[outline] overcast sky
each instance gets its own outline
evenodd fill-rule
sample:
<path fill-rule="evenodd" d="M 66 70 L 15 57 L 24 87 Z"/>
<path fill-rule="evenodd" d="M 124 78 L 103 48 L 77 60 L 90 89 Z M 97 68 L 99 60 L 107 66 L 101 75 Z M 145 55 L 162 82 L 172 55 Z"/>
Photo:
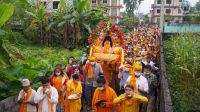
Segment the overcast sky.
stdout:
<path fill-rule="evenodd" d="M 146 0 L 142 1 L 142 2 L 137 11 L 135 12 L 146 13 L 144 14 L 149 13 L 149 11 L 151 8 L 151 4 L 155 3 L 154 2 L 154 0 Z M 198 1 L 200 0 L 186 0 L 188 1 L 192 4 L 190 5 L 193 5 Z M 125 6 L 122 10 L 121 8 L 122 13 L 125 9 Z M 123 0 L 121 0 L 121 3 L 123 3 Z"/>

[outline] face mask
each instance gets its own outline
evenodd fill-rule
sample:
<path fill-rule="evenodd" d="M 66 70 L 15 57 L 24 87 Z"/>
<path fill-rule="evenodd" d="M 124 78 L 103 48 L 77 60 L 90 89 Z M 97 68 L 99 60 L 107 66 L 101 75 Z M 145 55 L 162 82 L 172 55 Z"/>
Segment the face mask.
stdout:
<path fill-rule="evenodd" d="M 144 50 L 143 52 L 142 50 L 141 55 L 144 56 L 145 54 Z"/>
<path fill-rule="evenodd" d="M 58 76 L 60 75 L 60 72 L 57 72 L 55 73 L 57 77 Z"/>
<path fill-rule="evenodd" d="M 81 73 L 79 71 L 75 71 L 76 75 L 77 74 Z"/>
<path fill-rule="evenodd" d="M 90 62 L 91 65 L 95 65 L 95 62 Z"/>
<path fill-rule="evenodd" d="M 76 65 L 71 65 L 74 67 L 76 67 Z"/>
<path fill-rule="evenodd" d="M 83 54 L 84 57 L 88 56 L 86 55 L 88 54 Z"/>
<path fill-rule="evenodd" d="M 140 61 L 136 61 L 136 63 L 140 65 L 142 63 Z"/>
<path fill-rule="evenodd" d="M 70 64 L 73 62 L 70 60 L 69 63 Z"/>
<path fill-rule="evenodd" d="M 141 73 L 135 72 L 135 76 L 138 77 L 142 74 Z"/>
<path fill-rule="evenodd" d="M 125 70 L 125 72 L 129 72 L 130 68 L 125 68 L 124 72 Z"/>
<path fill-rule="evenodd" d="M 98 87 L 99 90 L 101 91 L 105 90 L 104 89 L 103 85 L 102 87 Z"/>
<path fill-rule="evenodd" d="M 147 75 L 151 74 L 151 72 L 144 72 L 144 74 L 148 74 Z"/>

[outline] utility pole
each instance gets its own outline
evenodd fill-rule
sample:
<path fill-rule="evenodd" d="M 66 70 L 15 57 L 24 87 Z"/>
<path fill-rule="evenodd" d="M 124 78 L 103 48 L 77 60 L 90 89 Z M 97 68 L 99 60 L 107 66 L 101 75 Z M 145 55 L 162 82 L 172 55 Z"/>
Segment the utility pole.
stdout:
<path fill-rule="evenodd" d="M 167 0 L 161 0 L 162 2 L 161 7 L 160 20 L 160 25 L 161 33 L 163 33 L 164 29 L 164 16 L 165 12 L 164 9 L 165 1 Z"/>

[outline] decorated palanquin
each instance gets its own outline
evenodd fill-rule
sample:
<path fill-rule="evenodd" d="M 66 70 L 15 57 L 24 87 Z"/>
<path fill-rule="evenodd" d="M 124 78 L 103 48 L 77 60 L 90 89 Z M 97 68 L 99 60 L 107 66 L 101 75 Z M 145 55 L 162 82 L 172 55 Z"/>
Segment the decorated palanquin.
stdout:
<path fill-rule="evenodd" d="M 101 22 L 97 28 L 93 30 L 93 31 L 89 38 L 88 37 L 88 41 L 91 47 L 90 52 L 90 56 L 95 57 L 97 62 L 101 64 L 104 74 L 106 80 L 108 84 L 110 84 L 112 80 L 113 71 L 118 70 L 118 67 L 122 65 L 124 61 L 124 54 L 123 47 L 124 41 L 121 33 L 119 27 L 114 24 L 112 24 L 108 22 Z"/>

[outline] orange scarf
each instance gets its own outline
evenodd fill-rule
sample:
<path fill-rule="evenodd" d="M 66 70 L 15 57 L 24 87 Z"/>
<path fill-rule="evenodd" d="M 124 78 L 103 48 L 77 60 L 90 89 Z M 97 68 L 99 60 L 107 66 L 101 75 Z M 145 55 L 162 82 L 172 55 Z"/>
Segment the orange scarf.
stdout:
<path fill-rule="evenodd" d="M 25 101 L 26 102 L 28 101 L 28 99 L 32 93 L 32 88 L 30 86 L 28 90 L 26 97 L 24 91 L 22 91 L 22 96 L 23 102 Z M 22 103 L 20 106 L 20 112 L 26 112 L 27 110 L 27 104 L 28 103 Z"/>
<path fill-rule="evenodd" d="M 93 78 L 94 77 L 92 65 L 89 63 L 87 63 L 86 66 L 88 72 L 87 76 L 88 74 L 88 78 Z"/>
<path fill-rule="evenodd" d="M 48 112 L 54 112 L 54 108 L 52 102 L 51 104 L 49 100 L 48 103 Z M 38 104 L 38 112 L 42 112 L 42 108 L 44 107 L 42 107 L 44 99 L 43 97 L 42 102 L 41 100 Z M 52 95 L 52 90 L 50 88 L 50 95 Z M 43 92 L 43 87 L 40 92 L 41 92 L 42 95 Z"/>
<path fill-rule="evenodd" d="M 63 82 L 63 76 L 62 75 L 58 76 L 57 77 L 53 75 L 52 78 L 52 83 L 54 84 L 52 84 L 57 90 L 59 94 L 58 102 L 59 104 L 63 104 L 64 102 L 64 95 L 60 95 L 60 94 L 62 91 L 63 85 L 64 87 Z"/>
<path fill-rule="evenodd" d="M 131 86 L 132 84 L 134 88 L 134 92 L 136 92 L 136 85 L 135 72 L 134 74 L 135 70 L 134 72 L 134 67 L 129 64 L 126 64 L 125 67 L 130 68 L 129 73 L 132 77 L 131 77 L 130 82 Z"/>
<path fill-rule="evenodd" d="M 134 88 L 134 93 L 136 93 L 137 88 L 136 84 L 136 80 L 135 75 L 132 75 L 131 80 L 130 78 L 130 83 Z"/>

